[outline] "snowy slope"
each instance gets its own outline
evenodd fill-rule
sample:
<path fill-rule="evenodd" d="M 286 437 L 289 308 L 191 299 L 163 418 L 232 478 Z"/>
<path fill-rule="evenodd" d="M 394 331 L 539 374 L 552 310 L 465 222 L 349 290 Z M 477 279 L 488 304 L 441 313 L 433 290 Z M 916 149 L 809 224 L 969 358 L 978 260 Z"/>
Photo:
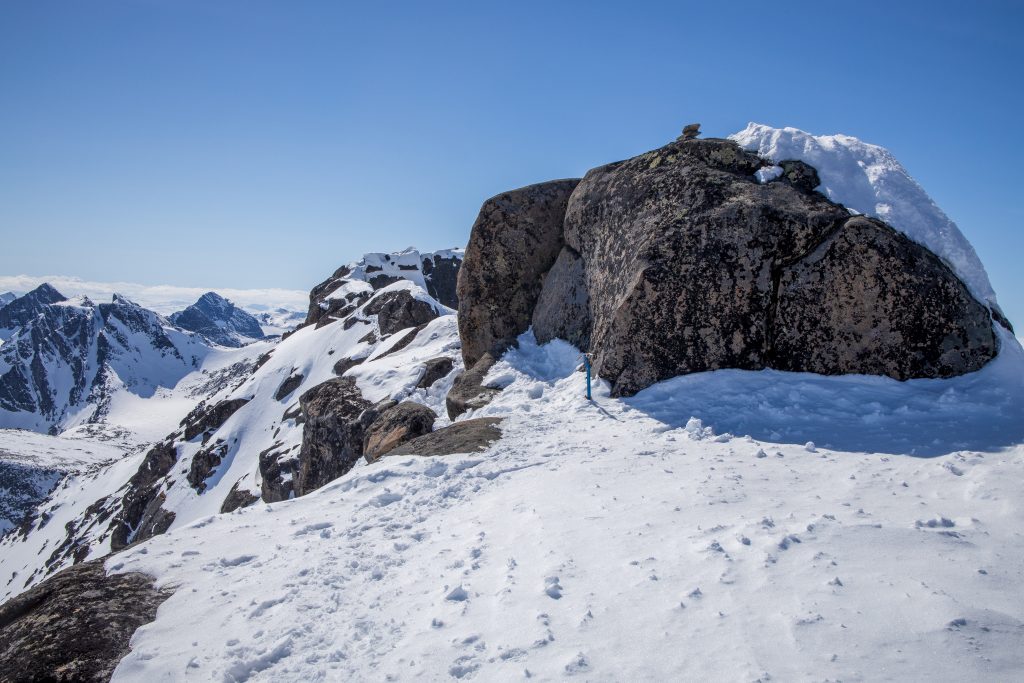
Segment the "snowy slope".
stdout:
<path fill-rule="evenodd" d="M 455 312 L 434 300 L 413 280 L 402 279 L 374 290 L 359 271 L 350 275 L 333 295 L 356 292 L 365 295 L 347 318 L 322 325 L 307 325 L 282 340 L 256 342 L 240 349 L 212 349 L 198 370 L 182 378 L 173 389 L 162 389 L 146 399 L 121 391 L 112 398 L 108 419 L 136 434 L 145 434 L 150 442 L 162 439 L 173 444 L 178 461 L 161 484 L 161 508 L 174 514 L 173 530 L 219 512 L 232 491 L 261 496 L 261 454 L 286 462 L 297 454 L 303 434 L 297 398 L 307 390 L 338 375 L 334 365 L 349 358 L 360 362 L 344 372 L 355 379 L 364 397 L 373 402 L 389 398 L 421 402 L 444 416 L 444 399 L 461 362 Z M 20 592 L 73 560 L 100 557 L 111 551 L 111 522 L 128 490 L 128 481 L 140 466 L 145 450 L 140 450 L 107 472 L 78 477 L 45 502 L 41 510 L 61 523 L 34 524 L 28 532 L 0 540 L 0 602 Z M 388 297 L 403 292 L 433 308 L 439 316 L 419 329 L 383 334 L 376 316 L 365 311 L 378 297 Z M 181 420 L 202 399 L 208 407 L 236 398 L 248 401 L 206 438 L 184 439 Z M 197 454 L 218 443 L 225 446 L 219 462 L 199 491 L 186 477 Z M 454 371 L 428 388 L 416 387 L 425 372 L 425 361 L 444 356 L 452 358 Z M 299 377 L 290 391 L 281 392 L 283 383 Z"/>
<path fill-rule="evenodd" d="M 844 413 L 852 379 L 750 372 L 703 374 L 709 423 L 687 418 L 687 405 L 671 406 L 672 380 L 625 400 L 609 398 L 607 384 L 598 382 L 593 403 L 585 402 L 575 349 L 559 341 L 539 349 L 527 335 L 490 373 L 507 389 L 479 414 L 505 415 L 504 438 L 484 453 L 443 458 L 394 457 L 355 470 L 307 497 L 200 519 L 107 560 L 110 571 L 146 571 L 177 591 L 138 633 L 114 680 L 177 678 L 201 680 L 505 680 L 522 678 L 595 680 L 1016 680 L 1024 675 L 1024 555 L 1020 530 L 1024 524 L 1024 359 L 1016 344 L 971 379 L 864 382 L 859 399 L 871 394 L 882 422 L 864 412 L 853 423 L 830 419 Z M 825 448 L 823 443 L 852 441 L 852 434 L 898 426 L 922 439 L 929 415 L 911 409 L 900 418 L 883 419 L 916 402 L 963 409 L 961 443 L 933 459 L 887 454 L 907 447 L 899 440 L 876 453 Z M 773 441 L 726 433 L 719 426 L 758 400 L 739 391 L 768 375 L 810 415 L 764 415 L 781 430 L 799 422 L 797 437 Z M 992 435 L 988 416 L 1003 424 Z"/>
<path fill-rule="evenodd" d="M 979 301 L 996 306 L 996 297 L 985 270 L 974 249 L 955 224 L 935 203 L 887 149 L 843 134 L 816 136 L 794 128 L 776 128 L 751 122 L 747 128 L 729 137 L 743 147 L 773 161 L 801 160 L 815 167 L 821 180 L 820 191 L 830 199 L 858 212 L 879 218 L 940 256 L 964 282 Z"/>

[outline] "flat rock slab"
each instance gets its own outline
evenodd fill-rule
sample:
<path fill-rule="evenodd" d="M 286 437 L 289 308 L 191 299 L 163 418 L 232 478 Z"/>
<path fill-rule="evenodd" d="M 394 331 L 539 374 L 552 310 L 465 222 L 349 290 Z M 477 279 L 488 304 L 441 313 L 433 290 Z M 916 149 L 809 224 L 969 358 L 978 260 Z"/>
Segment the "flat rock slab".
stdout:
<path fill-rule="evenodd" d="M 453 424 L 417 438 L 387 453 L 385 457 L 404 455 L 439 456 L 482 451 L 501 438 L 502 432 L 498 426 L 503 418 L 486 417 L 467 420 Z"/>
<path fill-rule="evenodd" d="M 0 606 L 0 681 L 108 681 L 120 660 L 129 653 L 131 637 L 139 627 L 154 620 L 159 606 L 171 593 L 155 589 L 152 577 L 138 573 L 114 574 L 107 576 L 102 559 L 82 563 L 61 571 L 35 587 Z"/>

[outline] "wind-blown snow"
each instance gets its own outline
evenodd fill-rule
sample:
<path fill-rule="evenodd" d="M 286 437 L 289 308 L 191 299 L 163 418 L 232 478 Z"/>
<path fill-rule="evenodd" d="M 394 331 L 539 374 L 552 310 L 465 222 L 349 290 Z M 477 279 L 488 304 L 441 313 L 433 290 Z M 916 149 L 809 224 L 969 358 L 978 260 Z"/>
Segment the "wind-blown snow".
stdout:
<path fill-rule="evenodd" d="M 577 350 L 562 341 L 539 347 L 529 334 L 491 370 L 505 390 L 477 415 L 504 415 L 503 438 L 483 453 L 440 458 L 386 457 L 299 499 L 196 520 L 108 560 L 110 571 L 146 571 L 177 591 L 135 636 L 114 680 L 195 677 L 202 680 L 505 680 L 532 677 L 547 681 L 577 675 L 583 680 L 1013 680 L 1024 676 L 1024 566 L 1020 530 L 1024 524 L 1024 420 L 1009 424 L 1024 402 L 1021 354 L 1007 354 L 966 379 L 902 382 L 772 375 L 754 372 L 704 373 L 701 384 L 660 383 L 628 399 L 612 399 L 605 381 L 595 382 L 595 401 L 585 402 Z M 918 438 L 933 426 L 923 406 L 930 402 L 950 417 L 963 406 L 962 444 L 932 459 L 888 454 L 905 447 L 899 430 Z M 811 418 L 763 411 L 752 418 L 753 432 L 777 424 L 778 440 L 741 436 L 738 414 L 784 395 Z M 870 394 L 882 422 L 862 411 L 853 421 L 831 420 Z M 857 445 L 857 430 L 875 430 L 870 453 L 834 450 L 824 444 Z M 694 390 L 707 409 L 706 419 L 690 418 L 689 403 L 665 401 Z M 1002 394 L 981 392 L 975 378 L 997 387 Z M 883 447 L 889 429 L 897 429 L 895 445 Z M 762 386 L 782 382 L 773 396 Z M 907 405 L 901 418 L 884 419 Z"/>
<path fill-rule="evenodd" d="M 801 160 L 816 168 L 821 182 L 820 191 L 830 199 L 858 212 L 879 218 L 937 254 L 953 269 L 979 301 L 996 305 L 996 297 L 985 269 L 972 246 L 954 223 L 934 202 L 887 149 L 843 134 L 817 136 L 791 127 L 777 128 L 751 122 L 745 129 L 729 137 L 744 147 L 776 163 L 785 160 Z"/>

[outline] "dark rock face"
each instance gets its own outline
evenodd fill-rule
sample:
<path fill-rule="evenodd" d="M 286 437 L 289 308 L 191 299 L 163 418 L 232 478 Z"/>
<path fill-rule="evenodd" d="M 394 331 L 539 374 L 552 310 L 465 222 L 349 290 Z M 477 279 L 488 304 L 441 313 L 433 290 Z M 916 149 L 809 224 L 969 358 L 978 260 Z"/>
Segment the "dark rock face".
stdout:
<path fill-rule="evenodd" d="M 236 482 L 229 492 L 221 506 L 220 513 L 228 513 L 241 508 L 246 507 L 260 500 L 260 497 L 240 488 L 240 482 Z"/>
<path fill-rule="evenodd" d="M 427 291 L 435 300 L 452 309 L 458 309 L 458 301 L 456 288 L 458 273 L 463 261 L 453 256 L 448 257 L 437 254 L 429 254 L 423 256 L 421 269 L 427 286 Z"/>
<path fill-rule="evenodd" d="M 170 592 L 155 589 L 152 578 L 141 573 L 106 574 L 102 559 L 82 563 L 59 572 L 40 584 L 0 606 L 0 678 L 7 681 L 107 681 L 122 658 L 130 652 L 130 638 L 139 627 L 154 620 L 159 605 L 170 596 Z"/>
<path fill-rule="evenodd" d="M 498 426 L 502 418 L 476 418 L 455 423 L 410 441 L 388 452 L 387 456 L 409 455 L 438 456 L 482 451 L 501 438 L 501 431 Z"/>
<path fill-rule="evenodd" d="M 488 371 L 495 364 L 495 359 L 490 353 L 486 353 L 479 359 L 475 365 L 458 376 L 454 380 L 453 385 L 446 397 L 446 409 L 450 419 L 454 419 L 469 410 L 478 409 L 488 404 L 499 393 L 500 389 L 484 386 L 483 381 Z"/>
<path fill-rule="evenodd" d="M 326 308 L 324 304 L 329 296 L 346 282 L 344 278 L 350 274 L 350 269 L 346 266 L 342 266 L 329 278 L 318 284 L 311 290 L 309 306 L 306 319 L 304 325 L 316 324 L 325 313 Z"/>
<path fill-rule="evenodd" d="M 437 417 L 435 413 L 424 405 L 409 401 L 404 401 L 382 412 L 367 430 L 364 440 L 363 453 L 367 462 L 373 462 L 385 454 L 404 443 L 422 435 L 430 433 Z"/>
<path fill-rule="evenodd" d="M 173 324 L 183 329 L 195 332 L 212 342 L 223 346 L 239 347 L 253 340 L 263 339 L 264 335 L 259 322 L 252 316 L 215 292 L 208 292 L 198 299 L 196 303 L 179 312 L 173 314 L 169 317 Z"/>
<path fill-rule="evenodd" d="M 208 447 L 197 452 L 193 457 L 187 476 L 187 480 L 197 493 L 203 493 L 206 489 L 206 481 L 214 472 L 227 454 L 229 445 L 219 440 Z"/>
<path fill-rule="evenodd" d="M 164 532 L 174 520 L 174 513 L 161 509 L 164 498 L 159 483 L 170 471 L 177 461 L 177 450 L 172 439 L 155 445 L 147 454 L 135 475 L 128 481 L 128 488 L 122 500 L 121 509 L 111 524 L 111 549 L 115 551 L 123 549 L 132 543 L 147 539 Z"/>
<path fill-rule="evenodd" d="M 407 290 L 399 290 L 386 292 L 376 296 L 362 309 L 365 314 L 376 315 L 380 332 L 384 335 L 392 334 L 406 328 L 424 325 L 440 316 L 431 304 L 414 298 Z"/>
<path fill-rule="evenodd" d="M 902 238 L 885 224 L 851 217 L 845 209 L 811 190 L 819 183 L 814 169 L 800 162 L 784 162 L 780 180 L 760 185 L 751 174 L 769 163 L 726 140 L 683 140 L 640 156 L 591 170 L 573 193 L 565 213 L 564 246 L 547 274 L 531 320 L 541 343 L 559 336 L 593 353 L 595 372 L 612 383 L 613 395 L 628 395 L 671 376 L 721 368 L 761 369 L 767 367 L 832 374 L 849 372 L 882 374 L 897 378 L 950 376 L 978 369 L 997 352 L 987 310 L 969 296 L 961 282 L 923 247 Z M 503 305 L 504 298 L 495 297 L 478 302 L 484 312 Z M 466 253 L 488 251 L 487 242 L 474 246 L 475 232 Z M 471 330 L 462 342 L 477 343 Z"/>
<path fill-rule="evenodd" d="M 299 387 L 304 379 L 304 375 L 299 373 L 294 373 L 285 379 L 279 387 L 274 396 L 275 400 L 279 401 L 287 397 Z"/>
<path fill-rule="evenodd" d="M 441 379 L 445 377 L 451 372 L 454 367 L 454 361 L 450 358 L 444 356 L 431 359 L 425 362 L 425 367 L 424 374 L 417 383 L 417 388 L 428 388 Z"/>
<path fill-rule="evenodd" d="M 248 403 L 248 399 L 240 398 L 221 401 L 212 406 L 208 406 L 202 403 L 187 416 L 180 425 L 184 427 L 184 437 L 186 441 L 191 440 L 200 434 L 204 434 L 204 442 L 212 432 L 220 427 L 239 409 Z"/>
<path fill-rule="evenodd" d="M 0 329 L 11 329 L 25 325 L 42 312 L 49 305 L 67 300 L 64 296 L 49 284 L 45 283 L 30 292 L 7 303 L 0 308 Z"/>
<path fill-rule="evenodd" d="M 299 468 L 299 459 L 292 456 L 279 441 L 269 448 L 261 452 L 259 456 L 259 469 L 262 481 L 261 486 L 261 497 L 264 502 L 271 503 L 289 499 L 294 492 L 294 481 L 295 475 Z"/>
<path fill-rule="evenodd" d="M 470 369 L 486 352 L 497 356 L 515 341 L 516 337 L 527 329 L 541 288 L 544 274 L 551 268 L 564 244 L 562 226 L 569 197 L 580 181 L 573 179 L 554 181 L 530 186 L 495 196 L 484 203 L 473 226 L 464 261 L 458 275 L 459 327 L 465 366 Z"/>
<path fill-rule="evenodd" d="M 374 406 L 363 398 L 352 378 L 337 378 L 318 385 L 304 393 L 299 400 L 305 419 L 298 469 L 294 483 L 295 496 L 304 495 L 345 474 L 361 456 L 365 431 L 378 415 Z"/>
<path fill-rule="evenodd" d="M 350 358 L 346 357 L 339 360 L 334 364 L 333 369 L 334 374 L 341 376 L 350 369 L 360 364 L 365 361 L 365 358 Z"/>
<path fill-rule="evenodd" d="M 820 181 L 817 171 L 811 166 L 799 160 L 780 161 L 779 165 L 783 170 L 782 178 L 798 189 L 808 192 L 815 190 L 820 185 Z"/>
<path fill-rule="evenodd" d="M 774 368 L 830 374 L 857 373 L 884 375 L 902 380 L 917 377 L 949 377 L 980 368 L 997 352 L 988 313 L 939 258 L 879 221 L 856 216 L 807 256 L 782 272 L 778 285 L 778 299 L 772 337 L 769 341 L 769 362 Z"/>

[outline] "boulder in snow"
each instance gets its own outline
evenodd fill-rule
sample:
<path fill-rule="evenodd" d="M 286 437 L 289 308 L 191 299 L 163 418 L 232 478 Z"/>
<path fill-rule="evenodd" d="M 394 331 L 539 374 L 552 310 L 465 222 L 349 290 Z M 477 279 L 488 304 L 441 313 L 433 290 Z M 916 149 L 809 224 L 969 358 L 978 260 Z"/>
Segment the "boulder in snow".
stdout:
<path fill-rule="evenodd" d="M 404 401 L 382 412 L 369 428 L 364 439 L 363 454 L 367 462 L 371 463 L 400 445 L 415 438 L 431 432 L 437 416 L 431 409 L 421 404 L 410 401 Z"/>

